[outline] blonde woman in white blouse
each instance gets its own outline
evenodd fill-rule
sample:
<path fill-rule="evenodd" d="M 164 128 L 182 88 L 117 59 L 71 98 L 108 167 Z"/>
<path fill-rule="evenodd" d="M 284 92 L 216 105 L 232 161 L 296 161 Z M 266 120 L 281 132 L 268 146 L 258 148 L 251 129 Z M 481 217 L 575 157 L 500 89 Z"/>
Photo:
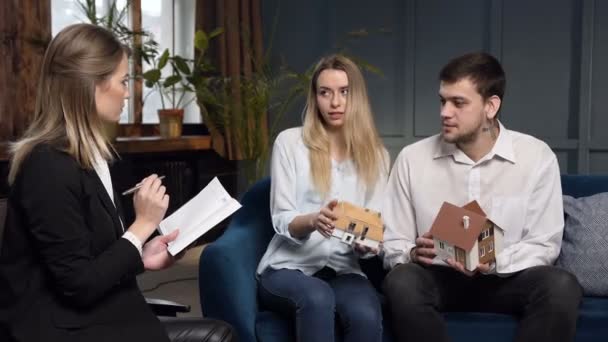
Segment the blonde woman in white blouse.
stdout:
<path fill-rule="evenodd" d="M 339 199 L 379 211 L 388 172 L 388 156 L 375 127 L 363 77 L 360 70 L 351 60 L 339 55 L 324 57 L 316 66 L 309 89 L 303 126 L 286 130 L 277 137 L 273 150 L 271 177 L 271 216 L 276 233 L 258 267 L 260 300 L 262 305 L 287 317 L 295 317 L 296 341 L 333 341 L 335 320 L 340 321 L 345 341 L 380 341 L 382 337 L 382 314 L 375 290 L 360 269 L 358 262 L 359 256 L 377 254 L 378 250 L 370 250 L 358 245 L 354 248 L 331 237 L 335 218 L 331 211 Z"/>

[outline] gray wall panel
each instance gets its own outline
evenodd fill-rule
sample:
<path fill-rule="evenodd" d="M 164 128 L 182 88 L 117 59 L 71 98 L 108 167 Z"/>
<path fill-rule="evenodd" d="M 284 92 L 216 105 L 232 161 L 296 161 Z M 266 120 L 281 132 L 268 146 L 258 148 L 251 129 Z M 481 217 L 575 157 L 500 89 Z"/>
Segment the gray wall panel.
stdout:
<path fill-rule="evenodd" d="M 333 37 L 329 32 L 331 31 L 330 20 L 331 13 L 327 10 L 326 4 L 322 1 L 294 1 L 266 0 L 262 2 L 265 49 L 270 49 L 271 60 L 274 66 L 279 67 L 285 63 L 294 70 L 303 71 L 318 60 L 320 56 L 329 51 L 333 41 Z M 280 120 L 280 130 L 290 127 L 302 125 L 301 115 L 305 100 L 301 97 L 293 105 L 291 111 Z M 274 20 L 278 20 L 274 34 L 272 33 Z"/>
<path fill-rule="evenodd" d="M 470 51 L 484 50 L 485 36 L 488 30 L 485 19 L 489 9 L 487 0 L 467 1 L 465 5 L 458 1 L 431 0 L 415 1 L 415 26 L 414 95 L 414 137 L 423 137 L 435 134 L 439 131 L 439 113 L 438 86 L 437 76 L 440 69 L 451 58 Z"/>
<path fill-rule="evenodd" d="M 577 167 L 577 150 L 571 150 L 555 149 L 554 151 L 557 157 L 561 174 L 578 174 Z"/>
<path fill-rule="evenodd" d="M 608 152 L 592 152 L 590 155 L 590 174 L 608 174 Z"/>
<path fill-rule="evenodd" d="M 507 92 L 503 114 L 503 120 L 513 129 L 545 137 L 568 138 L 568 118 L 573 105 L 570 91 L 571 87 L 578 85 L 572 83 L 572 35 L 573 25 L 572 14 L 575 1 L 569 0 L 511 0 L 503 2 L 503 13 L 502 60 L 507 76 Z"/>
<path fill-rule="evenodd" d="M 556 156 L 558 160 L 560 171 L 562 173 L 567 173 L 568 167 L 569 156 L 569 152 L 567 151 L 555 151 Z"/>
<path fill-rule="evenodd" d="M 352 0 L 322 0 L 296 1 L 264 0 L 264 27 L 267 33 L 277 4 L 282 3 L 280 18 L 273 54 L 275 61 L 283 57 L 291 66 L 300 71 L 337 46 L 346 46 L 349 52 L 366 60 L 383 70 L 384 78 L 367 73 L 366 78 L 379 129 L 393 160 L 403 146 L 438 132 L 439 110 L 437 73 L 449 59 L 466 52 L 483 50 L 495 54 L 502 62 L 507 73 L 507 92 L 502 114 L 503 121 L 508 128 L 528 133 L 545 140 L 557 153 L 562 173 L 608 173 L 608 154 L 598 152 L 608 150 L 608 134 L 603 133 L 608 124 L 608 114 L 602 101 L 608 94 L 608 63 L 608 20 L 608 0 L 477 0 L 458 1 L 446 0 Z M 282 123 L 281 128 L 299 125 L 302 105 L 298 104 Z M 374 33 L 354 41 L 343 39 L 346 32 L 362 29 L 372 32 L 382 28 L 386 33 Z"/>
<path fill-rule="evenodd" d="M 608 107 L 605 100 L 608 96 L 608 21 L 604 19 L 608 18 L 608 1 L 595 1 L 594 25 L 593 34 L 593 47 L 592 62 L 593 72 L 591 98 L 591 119 L 590 132 L 592 141 L 608 145 L 608 135 L 606 131 L 608 127 Z"/>
<path fill-rule="evenodd" d="M 404 58 L 402 53 L 403 35 L 403 2 L 399 0 L 382 0 L 378 1 L 358 0 L 340 0 L 334 2 L 336 8 L 331 20 L 336 36 L 336 44 L 339 49 L 344 48 L 347 54 L 351 54 L 379 68 L 383 75 L 379 75 L 371 72 L 364 72 L 373 109 L 375 113 L 378 130 L 382 136 L 403 136 L 404 118 L 402 101 L 403 85 L 402 78 Z M 356 11 L 348 10 L 356 7 Z"/>

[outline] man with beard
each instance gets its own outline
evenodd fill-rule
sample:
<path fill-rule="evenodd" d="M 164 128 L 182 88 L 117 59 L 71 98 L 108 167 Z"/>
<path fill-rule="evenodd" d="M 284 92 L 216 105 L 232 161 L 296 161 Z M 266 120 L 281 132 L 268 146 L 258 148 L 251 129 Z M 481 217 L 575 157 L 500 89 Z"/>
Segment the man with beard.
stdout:
<path fill-rule="evenodd" d="M 491 312 L 516 315 L 519 320 L 517 341 L 570 341 L 574 339 L 581 288 L 574 276 L 552 265 L 559 254 L 564 226 L 559 166 L 555 155 L 545 143 L 531 136 L 506 129 L 498 119 L 506 83 L 504 71 L 496 58 L 484 53 L 470 53 L 454 59 L 444 66 L 440 73 L 441 133 L 405 147 L 398 156 L 390 176 L 382 214 L 386 224 L 384 264 L 390 271 L 383 284 L 398 341 L 448 341 L 446 325 L 440 312 L 457 311 Z M 452 259 L 438 260 L 429 230 L 443 202 L 463 206 L 473 200 L 477 201 L 488 216 L 506 232 L 502 251 L 496 257 L 496 263 L 481 264 L 474 272 L 467 271 L 462 264 Z"/>

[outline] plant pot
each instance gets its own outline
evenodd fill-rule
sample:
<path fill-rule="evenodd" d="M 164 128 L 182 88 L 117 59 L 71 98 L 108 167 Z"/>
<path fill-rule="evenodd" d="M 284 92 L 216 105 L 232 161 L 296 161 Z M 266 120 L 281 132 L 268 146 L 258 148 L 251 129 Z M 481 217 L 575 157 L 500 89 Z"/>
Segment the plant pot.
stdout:
<path fill-rule="evenodd" d="M 182 109 L 160 109 L 156 112 L 158 112 L 160 125 L 160 135 L 165 138 L 176 138 L 181 136 L 182 132 L 182 125 L 184 110 Z"/>

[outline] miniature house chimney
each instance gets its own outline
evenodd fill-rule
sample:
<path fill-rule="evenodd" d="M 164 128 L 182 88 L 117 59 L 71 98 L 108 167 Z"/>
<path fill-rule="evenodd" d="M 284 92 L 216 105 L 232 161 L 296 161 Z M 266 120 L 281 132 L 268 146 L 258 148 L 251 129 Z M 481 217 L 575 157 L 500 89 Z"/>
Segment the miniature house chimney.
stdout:
<path fill-rule="evenodd" d="M 468 229 L 470 225 L 470 217 L 465 215 L 464 217 L 463 215 L 463 221 L 464 229 Z"/>

